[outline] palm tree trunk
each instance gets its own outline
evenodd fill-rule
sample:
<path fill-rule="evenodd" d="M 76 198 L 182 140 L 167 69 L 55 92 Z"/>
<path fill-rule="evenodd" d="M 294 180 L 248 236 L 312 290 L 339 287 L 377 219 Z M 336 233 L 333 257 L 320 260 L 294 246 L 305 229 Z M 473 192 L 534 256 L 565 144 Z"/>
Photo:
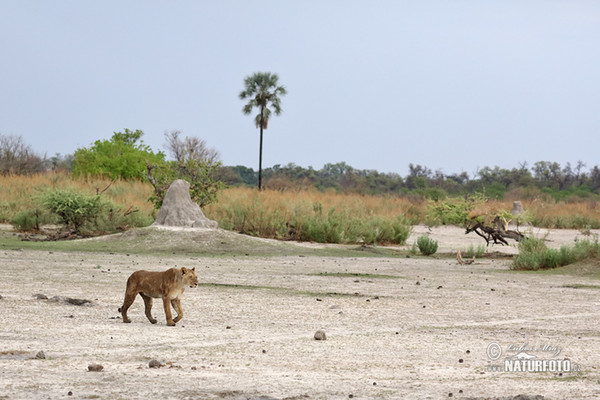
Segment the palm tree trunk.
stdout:
<path fill-rule="evenodd" d="M 261 191 L 262 189 L 262 160 L 263 138 L 263 128 L 264 122 L 263 117 L 264 107 L 261 107 L 260 128 L 260 134 L 259 155 L 259 164 L 258 185 L 258 190 Z"/>

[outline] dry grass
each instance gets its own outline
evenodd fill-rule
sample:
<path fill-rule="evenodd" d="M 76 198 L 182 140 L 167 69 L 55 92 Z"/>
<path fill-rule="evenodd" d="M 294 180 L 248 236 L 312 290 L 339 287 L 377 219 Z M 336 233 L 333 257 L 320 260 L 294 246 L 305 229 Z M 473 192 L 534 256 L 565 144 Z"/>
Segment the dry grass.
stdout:
<path fill-rule="evenodd" d="M 45 173 L 29 176 L 7 175 L 0 175 L 0 221 L 5 222 L 18 212 L 36 208 L 36 197 L 47 190 L 58 189 L 68 189 L 91 195 L 102 192 L 106 199 L 125 208 L 139 209 L 142 214 L 153 215 L 153 206 L 148 200 L 153 190 L 151 184 L 134 181 L 119 181 L 112 182 L 108 179 L 98 178 L 72 178 L 70 174 L 62 173 Z"/>
<path fill-rule="evenodd" d="M 427 202 L 404 197 L 343 194 L 332 191 L 322 192 L 310 189 L 291 191 L 266 190 L 259 192 L 253 188 L 229 188 L 219 194 L 218 203 L 206 207 L 204 211 L 209 218 L 219 221 L 225 221 L 236 210 L 251 210 L 258 215 L 263 223 L 274 221 L 280 224 L 319 212 L 326 214 L 332 210 L 361 218 L 377 216 L 390 219 L 402 215 L 412 223 L 424 222 Z M 72 189 L 88 194 L 94 194 L 102 192 L 106 199 L 127 209 L 136 208 L 143 214 L 150 215 L 154 213 L 153 205 L 148 200 L 152 193 L 152 186 L 148 183 L 136 181 L 116 181 L 111 183 L 110 179 L 94 178 L 74 178 L 68 173 L 47 173 L 28 176 L 0 176 L 0 221 L 6 222 L 17 212 L 35 208 L 35 197 L 47 189 Z M 523 200 L 523 206 L 529 213 L 535 226 L 554 228 L 600 229 L 600 207 L 597 201 L 591 200 L 556 202 L 549 199 Z M 485 208 L 511 211 L 512 200 L 490 201 Z"/>

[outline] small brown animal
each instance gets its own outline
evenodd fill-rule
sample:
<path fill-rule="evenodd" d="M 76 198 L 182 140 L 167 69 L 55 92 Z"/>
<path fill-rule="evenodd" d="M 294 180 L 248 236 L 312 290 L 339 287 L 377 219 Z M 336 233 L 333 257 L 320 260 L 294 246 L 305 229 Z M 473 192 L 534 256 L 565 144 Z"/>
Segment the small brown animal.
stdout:
<path fill-rule="evenodd" d="M 143 298 L 145 305 L 145 314 L 149 321 L 154 325 L 158 321 L 152 317 L 151 313 L 153 298 L 162 298 L 163 302 L 166 319 L 168 326 L 174 326 L 183 316 L 183 312 L 180 300 L 186 286 L 195 287 L 198 283 L 195 268 L 189 269 L 184 267 L 180 268 L 171 268 L 165 271 L 159 272 L 153 272 L 141 270 L 135 272 L 128 278 L 123 306 L 118 310 L 121 312 L 124 324 L 132 322 L 127 316 L 127 311 L 134 301 L 138 293 Z M 173 320 L 171 310 L 172 305 L 178 315 Z"/>

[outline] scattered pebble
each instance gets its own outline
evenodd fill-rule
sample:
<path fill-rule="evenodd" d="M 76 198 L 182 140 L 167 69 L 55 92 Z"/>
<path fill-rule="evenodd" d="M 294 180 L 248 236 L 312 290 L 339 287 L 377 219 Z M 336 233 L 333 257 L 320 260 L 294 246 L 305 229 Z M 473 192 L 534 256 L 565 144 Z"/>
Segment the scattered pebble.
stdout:
<path fill-rule="evenodd" d="M 36 354 L 35 358 L 38 359 L 46 359 L 46 355 L 45 355 L 44 351 L 40 351 Z"/>
<path fill-rule="evenodd" d="M 93 372 L 100 372 L 103 370 L 103 366 L 99 364 L 92 364 L 88 365 L 88 371 Z"/>
<path fill-rule="evenodd" d="M 314 339 L 317 340 L 326 340 L 326 336 L 325 331 L 321 330 L 317 330 L 315 334 L 314 335 Z"/>
<path fill-rule="evenodd" d="M 163 366 L 163 364 L 159 361 L 154 359 L 150 361 L 148 365 L 149 365 L 149 368 L 159 368 Z"/>

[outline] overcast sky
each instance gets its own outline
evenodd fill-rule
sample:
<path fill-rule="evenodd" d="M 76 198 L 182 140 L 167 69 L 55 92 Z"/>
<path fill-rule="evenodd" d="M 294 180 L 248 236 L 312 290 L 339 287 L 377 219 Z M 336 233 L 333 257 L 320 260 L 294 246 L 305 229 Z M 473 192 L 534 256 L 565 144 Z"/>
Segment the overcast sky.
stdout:
<path fill-rule="evenodd" d="M 509 168 L 542 160 L 574 164 L 581 159 L 589 168 L 600 163 L 600 1 L 455 0 L 273 1 L 163 1 L 0 0 L 0 134 L 19 135 L 39 153 L 67 155 L 126 128 L 144 130 L 144 141 L 156 151 L 164 149 L 164 131 L 181 130 L 184 136 L 198 136 L 220 152 L 224 164 L 258 168 L 258 131 L 251 116 L 242 115 L 243 102 L 238 98 L 245 77 L 259 71 L 277 73 L 289 93 L 282 99 L 283 114 L 272 118 L 265 136 L 263 167 L 291 163 L 319 169 L 325 164 L 343 161 L 356 168 L 407 174 L 409 162 L 447 173 L 472 173 L 483 166 Z"/>

